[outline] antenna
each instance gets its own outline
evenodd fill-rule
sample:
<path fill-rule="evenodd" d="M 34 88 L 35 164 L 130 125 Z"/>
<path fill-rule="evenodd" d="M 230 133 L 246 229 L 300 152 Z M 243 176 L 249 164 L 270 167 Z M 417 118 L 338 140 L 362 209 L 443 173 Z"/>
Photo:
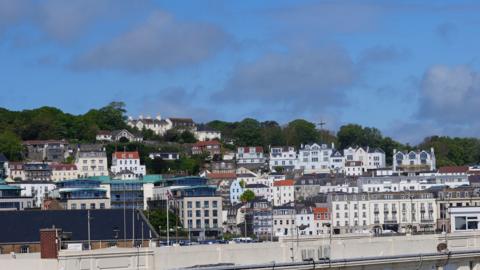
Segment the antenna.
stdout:
<path fill-rule="evenodd" d="M 316 123 L 317 126 L 319 126 L 320 134 L 320 138 L 323 144 L 324 142 L 323 133 L 324 129 L 323 128 L 326 124 L 326 122 L 321 119 L 320 122 Z"/>

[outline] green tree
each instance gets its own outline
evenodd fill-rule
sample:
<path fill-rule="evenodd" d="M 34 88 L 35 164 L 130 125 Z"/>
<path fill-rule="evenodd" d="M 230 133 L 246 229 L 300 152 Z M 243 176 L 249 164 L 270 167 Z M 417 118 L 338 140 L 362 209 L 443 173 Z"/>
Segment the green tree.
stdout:
<path fill-rule="evenodd" d="M 160 235 L 166 235 L 167 221 L 167 213 L 165 209 L 155 209 L 153 210 L 145 211 L 145 215 L 149 220 L 150 223 Z M 182 228 L 182 225 L 180 220 L 176 213 L 172 211 L 169 211 L 169 216 L 168 221 L 169 227 L 171 230 L 175 230 L 175 226 L 178 225 L 177 229 Z"/>
<path fill-rule="evenodd" d="M 251 190 L 247 190 L 245 191 L 241 194 L 240 199 L 243 203 L 249 202 L 255 199 L 255 193 Z"/>
<path fill-rule="evenodd" d="M 0 153 L 2 153 L 6 156 L 8 160 L 15 161 L 21 160 L 22 156 L 22 153 L 23 149 L 21 141 L 18 137 L 17 135 L 10 131 L 5 131 L 1 133 L 0 134 Z"/>
<path fill-rule="evenodd" d="M 256 119 L 247 118 L 239 122 L 234 132 L 234 138 L 236 145 L 241 146 L 252 146 L 263 145 L 260 124 Z"/>
<path fill-rule="evenodd" d="M 319 139 L 319 134 L 316 128 L 315 124 L 302 119 L 298 119 L 288 123 L 288 124 L 284 131 L 285 137 L 285 141 L 287 145 L 292 145 L 298 147 L 302 144 L 317 142 L 320 138 Z"/>

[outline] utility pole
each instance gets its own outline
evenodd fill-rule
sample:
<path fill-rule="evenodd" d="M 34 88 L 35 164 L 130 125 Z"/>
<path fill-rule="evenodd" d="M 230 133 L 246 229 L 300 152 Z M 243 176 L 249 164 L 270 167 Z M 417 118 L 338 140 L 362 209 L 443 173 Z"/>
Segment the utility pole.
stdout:
<path fill-rule="evenodd" d="M 170 244 L 169 239 L 169 198 L 167 194 L 166 206 L 167 216 L 167 246 L 171 245 Z"/>
<path fill-rule="evenodd" d="M 135 203 L 133 200 L 132 205 L 132 247 L 136 246 L 135 245 Z"/>
<path fill-rule="evenodd" d="M 123 219 L 124 230 L 124 234 L 123 232 L 124 238 L 124 245 L 126 245 L 126 190 L 125 182 L 123 182 L 123 202 L 124 200 L 123 209 L 123 215 L 124 221 Z"/>
<path fill-rule="evenodd" d="M 87 218 L 88 222 L 87 222 L 88 238 L 88 250 L 91 250 L 91 234 L 90 221 L 91 219 L 90 214 L 90 210 L 87 210 Z"/>
<path fill-rule="evenodd" d="M 326 143 L 324 142 L 323 133 L 323 128 L 326 124 L 326 122 L 322 120 L 319 120 L 321 121 L 315 124 L 318 126 L 319 126 L 320 135 L 321 143 Z"/>

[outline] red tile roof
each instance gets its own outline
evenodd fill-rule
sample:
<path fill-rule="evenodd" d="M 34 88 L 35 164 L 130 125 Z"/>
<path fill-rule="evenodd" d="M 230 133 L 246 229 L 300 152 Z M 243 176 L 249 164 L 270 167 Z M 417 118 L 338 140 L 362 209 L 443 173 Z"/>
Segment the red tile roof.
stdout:
<path fill-rule="evenodd" d="M 295 181 L 291 179 L 286 179 L 288 180 L 284 180 L 276 181 L 274 182 L 274 186 L 293 186 L 295 182 Z"/>
<path fill-rule="evenodd" d="M 61 170 L 77 170 L 77 169 L 76 165 L 72 164 L 64 164 L 53 163 L 49 166 L 53 169 L 52 170 L 58 171 Z"/>
<path fill-rule="evenodd" d="M 216 140 L 213 140 L 209 141 L 200 141 L 194 144 L 193 146 L 196 147 L 202 147 L 210 145 L 220 145 L 220 142 Z"/>
<path fill-rule="evenodd" d="M 314 214 L 323 213 L 328 213 L 329 211 L 328 207 L 315 207 L 314 209 L 313 207 L 313 212 Z"/>
<path fill-rule="evenodd" d="M 440 172 L 438 173 L 467 173 L 469 169 L 469 167 L 467 166 L 443 166 L 445 167 L 440 167 L 438 171 Z"/>
<path fill-rule="evenodd" d="M 112 157 L 115 157 L 117 159 L 139 159 L 139 155 L 138 151 L 132 151 L 130 152 L 114 152 L 112 155 Z"/>

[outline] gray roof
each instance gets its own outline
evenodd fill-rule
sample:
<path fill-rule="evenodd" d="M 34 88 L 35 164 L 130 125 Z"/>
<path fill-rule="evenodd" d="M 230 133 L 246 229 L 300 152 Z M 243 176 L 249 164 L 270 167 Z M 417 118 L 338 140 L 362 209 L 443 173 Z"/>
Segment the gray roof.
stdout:
<path fill-rule="evenodd" d="M 3 163 L 8 161 L 8 160 L 3 153 L 0 153 L 0 163 Z"/>

